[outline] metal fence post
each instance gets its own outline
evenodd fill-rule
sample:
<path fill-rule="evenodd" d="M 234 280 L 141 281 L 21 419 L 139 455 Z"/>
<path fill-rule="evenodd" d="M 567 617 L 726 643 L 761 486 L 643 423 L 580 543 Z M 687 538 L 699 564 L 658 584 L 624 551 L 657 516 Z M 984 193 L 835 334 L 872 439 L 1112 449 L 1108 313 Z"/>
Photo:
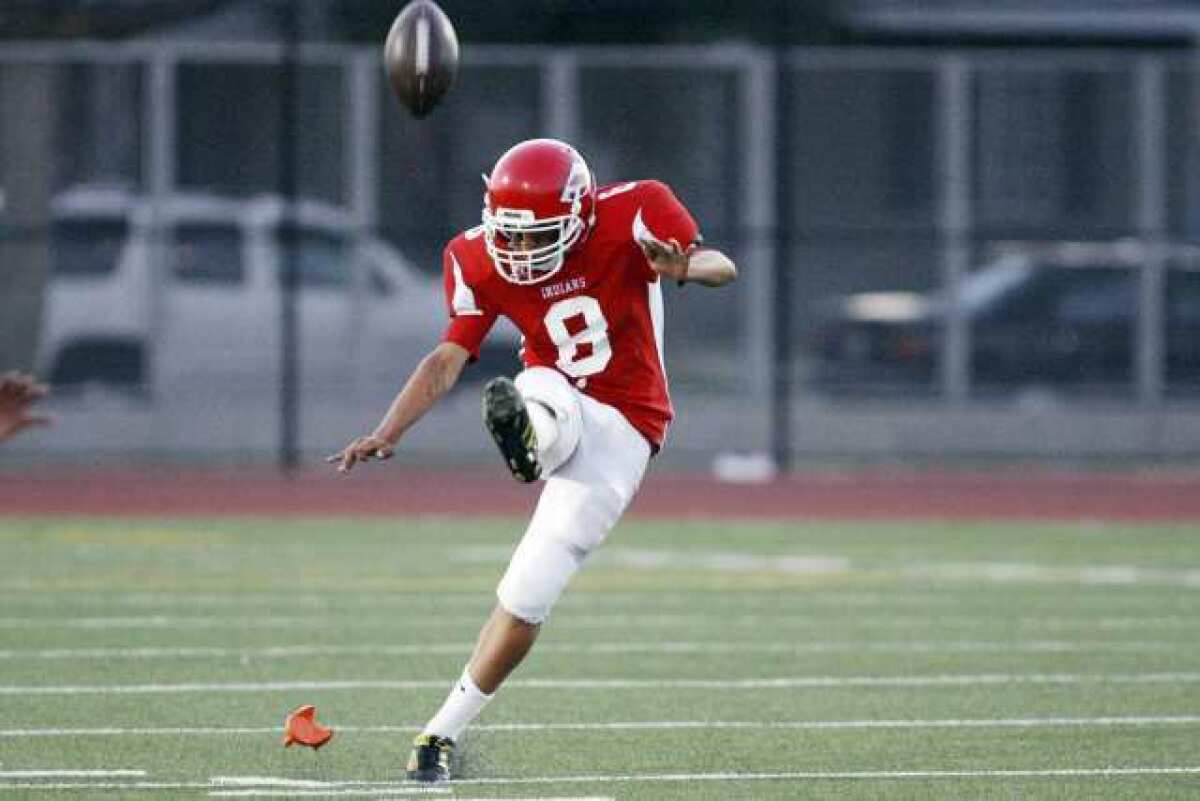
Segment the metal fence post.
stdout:
<path fill-rule="evenodd" d="M 774 462 L 781 473 L 788 472 L 792 463 L 792 410 L 794 386 L 793 349 L 791 339 L 791 321 L 793 281 L 791 276 L 793 199 L 793 163 L 791 143 L 793 130 L 789 75 L 790 65 L 787 48 L 781 45 L 775 49 L 774 122 L 774 243 L 773 308 L 771 324 L 772 384 L 771 440 Z"/>
<path fill-rule="evenodd" d="M 378 126 L 379 119 L 378 96 L 380 65 L 374 51 L 358 51 L 352 53 L 342 64 L 345 91 L 348 103 L 344 131 L 346 150 L 344 154 L 345 173 L 349 180 L 346 201 L 356 226 L 363 232 L 369 232 L 377 224 Z"/>
<path fill-rule="evenodd" d="M 960 296 L 961 282 L 970 269 L 972 224 L 970 145 L 971 115 L 970 101 L 971 79 L 970 66 L 962 56 L 952 55 L 941 60 L 938 71 L 939 131 L 938 154 L 938 223 L 942 252 L 942 288 L 948 301 L 944 323 L 940 370 L 941 386 L 944 400 L 955 406 L 965 404 L 969 394 L 970 340 L 971 333 Z"/>
<path fill-rule="evenodd" d="M 542 61 L 542 103 L 544 118 L 544 129 L 552 136 L 566 142 L 576 143 L 578 138 L 580 102 L 578 57 L 573 51 L 563 50 L 554 53 Z"/>
<path fill-rule="evenodd" d="M 774 133 L 776 129 L 775 111 L 778 88 L 773 63 L 768 55 L 755 52 L 747 61 L 742 73 L 741 110 L 744 163 L 740 225 L 745 241 L 746 264 L 739 279 L 745 286 L 742 294 L 745 329 L 743 340 L 743 363 L 748 367 L 751 401 L 756 409 L 770 409 L 772 385 L 772 338 L 774 330 L 776 283 L 775 279 L 776 259 L 774 230 L 777 223 L 774 203 L 775 184 L 781 180 L 776 170 Z M 769 427 L 764 433 L 766 451 L 774 441 Z"/>
<path fill-rule="evenodd" d="M 344 92 L 347 99 L 347 111 L 344 123 L 344 168 L 348 183 L 346 199 L 354 224 L 352 257 L 358 259 L 362 247 L 377 226 L 378 210 L 377 161 L 379 157 L 378 136 L 379 114 L 378 102 L 379 76 L 382 69 L 376 50 L 360 50 L 351 53 L 342 63 Z M 354 327 L 350 345 L 352 349 L 351 358 L 357 367 L 360 347 L 364 332 L 365 309 L 370 285 L 365 270 L 359 269 L 354 272 L 352 295 Z M 363 376 L 363 370 L 355 369 L 353 374 L 356 387 Z"/>
<path fill-rule="evenodd" d="M 157 349 L 165 334 L 166 294 L 170 288 L 167 274 L 169 238 L 164 211 L 170 195 L 175 190 L 176 120 L 176 80 L 177 62 L 169 49 L 159 48 L 146 60 L 144 122 L 147 132 L 147 144 L 142 155 L 142 167 L 146 176 L 146 193 L 150 201 L 149 220 L 149 243 L 151 263 L 161 268 L 150 270 L 148 292 L 150 333 L 143 346 L 146 389 L 155 392 L 163 388 L 157 385 L 158 370 Z"/>
<path fill-rule="evenodd" d="M 297 119 L 299 71 L 298 50 L 299 39 L 298 12 L 286 4 L 281 6 L 282 14 L 281 29 L 284 33 L 280 73 L 278 176 L 282 212 L 278 233 L 281 246 L 281 336 L 279 406 L 279 465 L 284 472 L 293 472 L 299 463 L 299 323 L 296 293 L 298 286 L 296 199 L 298 188 L 297 162 L 299 157 Z"/>
<path fill-rule="evenodd" d="M 1138 233 L 1144 247 L 1139 279 L 1138 308 L 1135 351 L 1137 392 L 1143 406 L 1155 406 L 1161 403 L 1164 389 L 1164 322 L 1166 206 L 1165 119 L 1165 77 L 1162 62 L 1153 57 L 1143 57 L 1136 67 L 1137 112 L 1136 133 L 1138 165 L 1137 221 Z"/>

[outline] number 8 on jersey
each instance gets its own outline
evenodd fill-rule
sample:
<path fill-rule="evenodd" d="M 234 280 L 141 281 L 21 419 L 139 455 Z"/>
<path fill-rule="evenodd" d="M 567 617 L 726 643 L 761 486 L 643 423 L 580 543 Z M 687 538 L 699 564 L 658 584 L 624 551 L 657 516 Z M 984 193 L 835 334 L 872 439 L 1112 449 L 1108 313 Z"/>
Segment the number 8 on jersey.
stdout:
<path fill-rule="evenodd" d="M 576 296 L 556 302 L 547 311 L 544 321 L 549 337 L 558 350 L 558 359 L 556 365 L 563 373 L 574 378 L 584 378 L 603 371 L 613 356 L 608 333 L 608 323 L 597 300 L 588 296 Z"/>

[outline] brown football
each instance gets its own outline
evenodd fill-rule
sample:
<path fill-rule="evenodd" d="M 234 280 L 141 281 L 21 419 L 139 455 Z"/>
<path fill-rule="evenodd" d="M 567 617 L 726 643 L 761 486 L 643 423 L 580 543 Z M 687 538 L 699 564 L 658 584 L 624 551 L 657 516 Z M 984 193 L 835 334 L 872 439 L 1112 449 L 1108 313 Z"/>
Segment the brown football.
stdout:
<path fill-rule="evenodd" d="M 412 0 L 401 11 L 392 25 L 385 42 L 384 61 L 388 78 L 394 92 L 403 105 L 417 118 L 422 118 L 429 114 L 452 87 L 457 75 L 459 60 L 459 45 L 454 27 L 440 7 L 431 0 Z"/>

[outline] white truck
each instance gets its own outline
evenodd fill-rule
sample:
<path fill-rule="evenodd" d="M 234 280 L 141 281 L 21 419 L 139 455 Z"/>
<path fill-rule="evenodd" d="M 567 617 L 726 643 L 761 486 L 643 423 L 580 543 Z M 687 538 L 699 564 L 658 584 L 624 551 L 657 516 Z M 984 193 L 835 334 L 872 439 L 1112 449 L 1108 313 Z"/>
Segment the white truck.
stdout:
<path fill-rule="evenodd" d="M 52 242 L 54 272 L 46 303 L 38 363 L 39 372 L 57 386 L 100 384 L 156 393 L 220 381 L 276 383 L 280 374 L 284 203 L 275 195 L 238 199 L 196 192 L 178 192 L 157 206 L 119 187 L 79 186 L 59 194 L 53 205 Z M 297 278 L 298 356 L 302 389 L 336 388 L 347 382 L 399 382 L 437 340 L 447 320 L 440 278 L 417 271 L 395 248 L 372 234 L 359 232 L 346 212 L 317 201 L 295 203 Z M 519 337 L 511 327 L 498 326 L 485 356 L 490 370 L 515 370 Z"/>

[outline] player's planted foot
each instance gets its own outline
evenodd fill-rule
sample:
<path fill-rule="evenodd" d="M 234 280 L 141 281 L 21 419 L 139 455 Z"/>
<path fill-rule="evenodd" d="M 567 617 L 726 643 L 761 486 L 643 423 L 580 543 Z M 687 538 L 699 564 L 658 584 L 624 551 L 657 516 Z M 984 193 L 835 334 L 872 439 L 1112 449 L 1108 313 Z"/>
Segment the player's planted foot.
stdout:
<path fill-rule="evenodd" d="M 503 376 L 492 379 L 485 387 L 483 398 L 483 420 L 516 480 L 526 483 L 532 482 L 540 478 L 541 468 L 537 455 L 537 438 L 525 402 L 513 381 Z"/>
<path fill-rule="evenodd" d="M 425 782 L 437 782 L 448 781 L 451 776 L 451 761 L 455 745 L 453 740 L 428 734 L 422 734 L 415 738 L 407 766 L 407 778 L 412 781 Z"/>

